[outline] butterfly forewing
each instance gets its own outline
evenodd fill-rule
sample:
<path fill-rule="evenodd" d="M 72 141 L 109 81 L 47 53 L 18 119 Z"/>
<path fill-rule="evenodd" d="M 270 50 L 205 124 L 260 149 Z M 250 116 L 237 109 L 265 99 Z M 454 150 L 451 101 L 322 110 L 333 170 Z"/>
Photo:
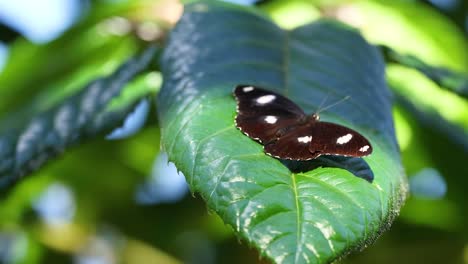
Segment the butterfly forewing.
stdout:
<path fill-rule="evenodd" d="M 320 155 L 337 155 L 359 157 L 366 156 L 372 153 L 372 149 L 371 145 L 367 139 L 356 131 L 346 127 L 332 123 L 324 122 L 316 122 L 310 131 L 313 138 L 309 146 L 309 152 L 320 153 Z"/>
<path fill-rule="evenodd" d="M 305 114 L 297 105 L 285 97 L 276 93 L 252 86 L 244 85 L 240 85 L 235 88 L 234 94 L 237 101 L 237 109 L 236 124 L 238 128 L 250 137 L 263 143 L 267 143 L 276 140 L 276 133 L 282 128 L 289 127 L 297 123 L 299 119 L 303 118 Z"/>

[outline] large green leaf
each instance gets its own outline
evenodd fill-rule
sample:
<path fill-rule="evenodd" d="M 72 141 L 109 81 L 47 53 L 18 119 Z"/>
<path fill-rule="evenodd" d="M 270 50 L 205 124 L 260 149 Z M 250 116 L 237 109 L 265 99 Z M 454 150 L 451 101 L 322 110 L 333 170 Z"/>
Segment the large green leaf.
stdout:
<path fill-rule="evenodd" d="M 145 89 L 141 89 L 132 95 L 126 94 L 126 98 L 122 98 L 114 104 L 111 99 L 117 98 L 131 80 L 144 71 L 147 71 L 158 50 L 156 47 L 150 47 L 142 55 L 130 59 L 119 67 L 114 73 L 106 77 L 102 77 L 92 81 L 79 92 L 67 98 L 62 102 L 38 113 L 31 110 L 12 114 L 0 122 L 0 195 L 4 195 L 5 191 L 24 176 L 38 169 L 48 160 L 60 154 L 68 147 L 75 145 L 79 142 L 110 131 L 120 125 L 125 118 L 134 108 L 137 102 L 152 93 L 150 86 L 146 85 Z"/>
<path fill-rule="evenodd" d="M 261 254 L 278 263 L 325 263 L 340 257 L 354 249 L 365 247 L 390 225 L 399 210 L 406 192 L 406 184 L 394 135 L 391 111 L 390 94 L 385 84 L 383 60 L 375 47 L 370 45 L 354 30 L 337 22 L 324 20 L 285 32 L 253 9 L 215 2 L 202 2 L 187 5 L 183 16 L 172 32 L 161 62 L 165 84 L 158 96 L 158 108 L 162 131 L 162 143 L 170 158 L 186 176 L 192 191 L 197 192 L 206 200 L 209 208 L 219 214 L 225 222 L 233 227 L 238 235 L 260 250 Z M 348 126 L 359 131 L 370 140 L 375 152 L 364 159 L 373 171 L 375 178 L 372 184 L 341 168 L 318 168 L 307 172 L 293 173 L 278 160 L 265 155 L 261 145 L 242 134 L 234 125 L 236 103 L 232 96 L 232 89 L 240 83 L 263 86 L 287 96 L 309 113 L 313 112 L 325 96 L 330 103 L 349 95 L 351 99 L 321 113 L 322 119 Z"/>

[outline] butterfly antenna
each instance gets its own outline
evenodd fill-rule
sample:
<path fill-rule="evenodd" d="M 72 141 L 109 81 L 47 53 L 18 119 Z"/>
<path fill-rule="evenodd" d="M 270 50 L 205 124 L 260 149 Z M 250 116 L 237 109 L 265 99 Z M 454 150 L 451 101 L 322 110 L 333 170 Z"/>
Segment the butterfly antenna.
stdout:
<path fill-rule="evenodd" d="M 329 92 L 322 100 L 318 107 L 317 108 L 316 112 L 317 114 L 320 110 L 321 112 L 321 109 L 324 104 L 329 96 Z"/>
<path fill-rule="evenodd" d="M 321 112 L 332 107 L 337 105 L 338 104 L 343 102 L 349 99 L 351 97 L 349 96 L 345 96 L 345 97 L 332 104 L 325 107 L 321 109 L 319 108 L 315 114 L 319 114 L 319 112 Z"/>

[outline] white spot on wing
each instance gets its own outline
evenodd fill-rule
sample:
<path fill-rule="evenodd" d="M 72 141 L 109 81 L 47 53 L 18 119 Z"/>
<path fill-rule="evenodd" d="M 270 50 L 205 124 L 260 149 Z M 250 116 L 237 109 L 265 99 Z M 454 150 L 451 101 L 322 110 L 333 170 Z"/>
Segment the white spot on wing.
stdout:
<path fill-rule="evenodd" d="M 312 141 L 312 136 L 305 136 L 301 137 L 299 137 L 298 136 L 297 141 L 303 143 L 308 143 Z"/>
<path fill-rule="evenodd" d="M 369 149 L 369 145 L 366 145 L 362 147 L 359 149 L 359 151 L 364 152 L 365 152 Z"/>
<path fill-rule="evenodd" d="M 278 120 L 277 117 L 273 116 L 267 116 L 263 119 L 268 123 L 271 124 L 275 124 L 277 121 Z"/>
<path fill-rule="evenodd" d="M 348 143 L 352 138 L 353 137 L 352 134 L 349 133 L 345 135 L 338 138 L 336 142 L 336 143 L 341 145 L 344 144 Z"/>
<path fill-rule="evenodd" d="M 254 87 L 250 86 L 246 86 L 248 87 L 244 87 L 242 88 L 243 92 L 248 93 L 246 92 L 250 92 L 254 90 Z"/>
<path fill-rule="evenodd" d="M 256 99 L 256 102 L 259 104 L 266 104 L 272 102 L 274 99 L 275 101 L 276 96 L 274 95 L 265 95 L 263 96 L 262 96 Z"/>

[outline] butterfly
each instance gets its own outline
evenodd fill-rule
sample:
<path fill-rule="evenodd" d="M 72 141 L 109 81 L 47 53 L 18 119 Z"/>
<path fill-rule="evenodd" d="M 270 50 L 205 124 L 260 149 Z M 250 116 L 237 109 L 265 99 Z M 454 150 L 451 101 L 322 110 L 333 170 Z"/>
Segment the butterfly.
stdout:
<path fill-rule="evenodd" d="M 265 153 L 279 159 L 296 160 L 301 161 L 314 159 L 322 155 L 335 155 L 355 157 L 367 156 L 372 153 L 372 146 L 366 138 L 354 130 L 337 124 L 320 121 L 317 113 L 308 115 L 297 105 L 287 98 L 277 93 L 251 85 L 238 85 L 234 90 L 233 94 L 237 102 L 237 113 L 235 119 L 236 126 L 246 135 L 262 144 L 264 148 Z"/>

